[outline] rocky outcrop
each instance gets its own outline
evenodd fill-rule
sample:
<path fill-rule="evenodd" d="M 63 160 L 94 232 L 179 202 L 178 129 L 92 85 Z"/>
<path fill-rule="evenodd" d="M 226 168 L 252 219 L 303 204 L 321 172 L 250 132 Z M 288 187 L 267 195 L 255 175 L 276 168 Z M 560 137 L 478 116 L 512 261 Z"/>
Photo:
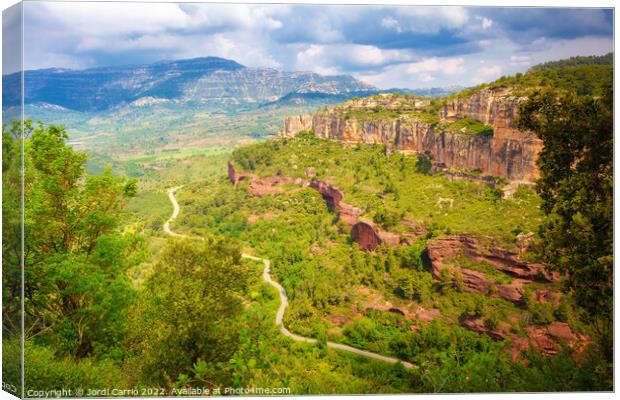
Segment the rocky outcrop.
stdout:
<path fill-rule="evenodd" d="M 494 136 L 499 138 L 520 140 L 530 134 L 518 130 L 515 123 L 519 104 L 527 98 L 512 95 L 508 89 L 502 88 L 497 89 L 479 90 L 467 98 L 456 98 L 446 101 L 439 113 L 443 120 L 452 122 L 464 117 L 469 116 L 474 118 L 485 124 L 493 126 Z"/>
<path fill-rule="evenodd" d="M 246 176 L 237 173 L 236 169 L 233 163 L 229 160 L 227 164 L 227 171 L 229 179 L 233 184 L 237 184 L 240 180 L 246 177 Z"/>
<path fill-rule="evenodd" d="M 344 196 L 343 192 L 339 189 L 335 187 L 330 183 L 325 181 L 315 179 L 310 183 L 310 187 L 314 189 L 321 194 L 321 195 L 326 202 L 330 211 L 338 213 L 340 209 L 340 203 Z"/>
<path fill-rule="evenodd" d="M 359 220 L 352 226 L 351 233 L 351 238 L 363 249 L 371 251 L 381 244 L 386 244 L 387 246 L 394 247 L 403 244 L 411 244 L 417 235 L 414 233 L 403 233 L 399 234 L 387 231 L 382 229 L 372 222 L 365 220 Z"/>
<path fill-rule="evenodd" d="M 352 239 L 363 249 L 368 250 L 374 250 L 378 245 L 382 243 L 379 234 L 377 227 L 373 223 L 365 221 L 360 221 L 352 226 L 351 235 Z"/>
<path fill-rule="evenodd" d="M 486 334 L 496 341 L 505 340 L 508 336 L 505 331 L 504 326 L 495 328 L 490 328 L 487 323 L 486 325 L 484 320 L 480 318 L 473 319 L 467 319 L 461 322 L 462 326 L 468 329 L 478 333 L 482 333 Z"/>
<path fill-rule="evenodd" d="M 309 182 L 303 179 L 284 176 L 274 176 L 261 178 L 251 174 L 246 174 L 238 172 L 232 161 L 228 161 L 228 174 L 229 180 L 236 185 L 239 181 L 246 180 L 250 181 L 248 188 L 252 195 L 259 197 L 281 193 L 284 185 L 297 185 L 302 187 L 309 186 L 318 192 L 326 202 L 328 209 L 338 215 L 338 219 L 346 225 L 351 226 L 355 224 L 362 213 L 361 209 L 348 204 L 342 201 L 344 195 L 342 191 L 326 181 L 314 179 Z"/>
<path fill-rule="evenodd" d="M 308 131 L 312 130 L 312 116 L 307 114 L 286 118 L 284 122 L 283 133 L 286 132 L 297 133 L 303 131 Z"/>
<path fill-rule="evenodd" d="M 329 210 L 337 215 L 339 221 L 348 226 L 352 226 L 351 236 L 363 249 L 372 251 L 380 244 L 384 243 L 391 247 L 403 244 L 412 244 L 416 238 L 426 233 L 425 229 L 414 221 L 403 220 L 403 225 L 409 228 L 410 232 L 398 234 L 383 230 L 370 221 L 364 221 L 359 219 L 362 213 L 361 209 L 348 204 L 343 201 L 344 193 L 329 182 L 315 179 L 309 182 L 303 179 L 283 176 L 258 177 L 252 174 L 246 174 L 238 172 L 233 163 L 228 161 L 228 178 L 234 185 L 243 180 L 249 180 L 248 190 L 253 196 L 262 197 L 283 192 L 285 185 L 296 185 L 302 187 L 307 186 L 317 191 L 325 201 Z"/>
<path fill-rule="evenodd" d="M 338 212 L 339 221 L 342 221 L 345 225 L 350 226 L 354 225 L 357 221 L 362 213 L 361 209 L 348 204 L 341 201 L 339 205 L 339 214 Z"/>
<path fill-rule="evenodd" d="M 549 281 L 554 277 L 547 273 L 543 264 L 529 263 L 518 259 L 517 253 L 494 246 L 483 246 L 474 236 L 466 234 L 461 234 L 438 239 L 429 243 L 429 256 L 434 264 L 441 266 L 444 260 L 453 260 L 463 256 L 468 258 L 476 262 L 487 262 L 499 270 L 513 277 L 529 280 L 536 280 Z"/>
<path fill-rule="evenodd" d="M 520 353 L 531 348 L 544 355 L 551 356 L 556 354 L 561 350 L 562 346 L 566 346 L 580 352 L 584 350 L 586 345 L 590 343 L 590 339 L 587 335 L 577 334 L 566 323 L 555 321 L 546 326 L 528 326 L 526 329 L 527 337 L 520 337 L 511 331 L 511 326 L 505 322 L 501 322 L 495 326 L 490 325 L 482 318 L 465 319 L 461 323 L 462 326 L 475 332 L 485 334 L 497 341 L 506 340 L 510 341 L 512 345 L 509 350 L 515 360 L 519 358 Z"/>
<path fill-rule="evenodd" d="M 544 265 L 526 262 L 518 259 L 516 253 L 493 246 L 484 246 L 471 235 L 462 234 L 438 239 L 428 243 L 428 254 L 431 264 L 433 277 L 438 280 L 442 279 L 442 271 L 447 269 L 450 274 L 458 273 L 462 277 L 463 289 L 467 291 L 484 294 L 491 294 L 505 299 L 515 303 L 521 303 L 524 299 L 525 287 L 535 281 L 547 282 L 556 278 L 552 275 L 546 272 Z M 484 273 L 467 267 L 459 265 L 459 259 L 464 258 L 477 264 L 483 262 L 508 276 L 513 278 L 509 284 L 498 284 Z M 547 293 L 540 295 L 552 298 L 551 294 Z"/>
<path fill-rule="evenodd" d="M 280 176 L 273 176 L 264 178 L 253 177 L 250 182 L 249 186 L 249 190 L 252 195 L 259 197 L 280 193 L 284 190 L 283 185 L 294 185 L 303 186 L 307 185 L 307 182 L 300 178 L 296 178 Z"/>
<path fill-rule="evenodd" d="M 543 143 L 531 133 L 518 130 L 514 123 L 519 103 L 523 98 L 513 96 L 507 90 L 482 90 L 468 98 L 447 101 L 438 116 L 445 124 L 469 115 L 493 127 L 493 137 L 473 136 L 444 129 L 442 125 L 417 116 L 413 113 L 403 113 L 402 97 L 384 97 L 383 104 L 378 96 L 369 99 L 351 100 L 343 105 L 326 109 L 313 115 L 310 127 L 308 123 L 308 116 L 289 117 L 284 124 L 283 136 L 293 136 L 297 131 L 297 127 L 303 125 L 304 130 L 312 129 L 317 137 L 352 143 L 385 144 L 397 150 L 429 154 L 433 163 L 461 169 L 478 169 L 485 175 L 499 176 L 510 180 L 533 181 L 539 176 L 536 160 Z M 372 113 L 371 108 L 377 105 L 387 109 L 398 109 L 401 113 L 396 117 L 361 120 L 347 112 L 363 109 Z M 414 110 L 423 105 L 412 104 L 409 100 L 409 107 Z"/>
<path fill-rule="evenodd" d="M 330 183 L 325 181 L 315 179 L 310 182 L 309 186 L 319 192 L 323 198 L 325 200 L 329 210 L 337 214 L 340 221 L 341 221 L 346 225 L 350 226 L 356 223 L 363 210 L 346 203 L 342 201 L 344 195 L 342 191 L 334 186 Z"/>
<path fill-rule="evenodd" d="M 568 324 L 561 322 L 555 321 L 547 326 L 530 326 L 526 328 L 528 338 L 516 338 L 512 340 L 513 348 L 518 351 L 524 351 L 532 347 L 540 353 L 549 356 L 557 354 L 564 346 L 573 349 L 577 354 L 582 353 L 591 341 L 587 335 L 574 333 Z"/>

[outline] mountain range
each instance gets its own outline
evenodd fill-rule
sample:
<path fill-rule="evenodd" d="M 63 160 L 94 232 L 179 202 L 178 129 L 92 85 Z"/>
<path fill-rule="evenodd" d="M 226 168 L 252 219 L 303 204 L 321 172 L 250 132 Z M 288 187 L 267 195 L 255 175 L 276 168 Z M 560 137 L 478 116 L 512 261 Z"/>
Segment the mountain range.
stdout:
<path fill-rule="evenodd" d="M 204 57 L 187 60 L 163 61 L 150 64 L 95 68 L 82 70 L 76 70 L 55 68 L 25 71 L 25 103 L 50 107 L 50 105 L 81 112 L 97 112 L 127 105 L 137 101 L 138 105 L 156 102 L 161 104 L 168 102 L 201 104 L 211 106 L 227 107 L 261 105 L 282 102 L 294 104 L 306 102 L 314 103 L 337 102 L 349 98 L 387 92 L 417 93 L 423 95 L 443 95 L 460 88 L 411 90 L 401 89 L 382 90 L 347 75 L 326 76 L 311 72 L 289 72 L 266 68 L 248 68 L 232 60 L 215 57 Z M 20 103 L 19 93 L 7 91 L 4 95 L 3 104 L 9 107 Z M 18 74 L 3 76 L 5 87 L 10 87 L 10 81 L 20 79 Z"/>
<path fill-rule="evenodd" d="M 289 72 L 266 68 L 248 68 L 232 60 L 214 57 L 205 57 L 186 60 L 162 61 L 150 64 L 102 67 L 80 70 L 54 68 L 25 71 L 25 118 L 66 127 L 71 145 L 81 150 L 113 157 L 131 157 L 179 149 L 206 147 L 215 145 L 230 146 L 240 142 L 268 137 L 277 134 L 285 117 L 297 114 L 306 113 L 356 97 L 365 97 L 382 92 L 395 92 L 415 94 L 423 96 L 439 96 L 458 91 L 458 87 L 411 90 L 401 89 L 382 90 L 347 75 L 326 76 L 311 72 Z M 3 75 L 3 124 L 20 115 L 20 74 Z"/>

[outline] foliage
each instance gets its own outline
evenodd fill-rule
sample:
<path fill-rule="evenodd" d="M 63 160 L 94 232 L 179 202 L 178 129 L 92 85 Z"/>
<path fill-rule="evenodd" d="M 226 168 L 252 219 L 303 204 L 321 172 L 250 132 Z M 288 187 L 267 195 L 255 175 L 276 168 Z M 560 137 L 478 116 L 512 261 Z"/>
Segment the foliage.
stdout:
<path fill-rule="evenodd" d="M 522 187 L 512 199 L 499 199 L 498 192 L 483 185 L 431 175 L 429 159 L 388 152 L 385 146 L 348 146 L 316 138 L 312 132 L 237 148 L 232 156 L 237 168 L 260 176 L 281 175 L 328 180 L 345 193 L 344 201 L 362 209 L 362 215 L 397 233 L 408 232 L 413 220 L 428 232 L 411 244 L 365 252 L 349 239 L 350 228 L 337 221 L 317 191 L 289 184 L 281 193 L 258 198 L 249 194 L 246 180 L 234 186 L 225 177 L 229 147 L 153 150 L 167 142 L 160 137 L 174 122 L 195 123 L 185 114 L 162 113 L 161 127 L 152 127 L 139 111 L 115 115 L 122 131 L 135 122 L 136 153 L 122 162 L 107 156 L 119 154 L 128 141 L 120 139 L 90 159 L 66 145 L 67 135 L 62 127 L 26 124 L 27 236 L 27 297 L 26 384 L 28 388 L 91 387 L 290 387 L 293 394 L 599 390 L 612 388 L 610 364 L 588 348 L 578 360 L 568 349 L 551 358 L 532 353 L 520 354 L 524 362 L 513 362 L 506 345 L 459 326 L 465 319 L 480 318 L 490 330 L 513 323 L 513 333 L 522 336 L 526 324 L 566 321 L 578 332 L 590 333 L 590 327 L 576 320 L 583 312 L 573 306 L 589 301 L 597 289 L 607 296 L 608 253 L 593 254 L 595 239 L 608 243 L 610 168 L 588 173 L 591 166 L 609 165 L 608 99 L 583 99 L 556 94 L 536 98 L 529 117 L 557 148 L 549 152 L 548 167 L 555 161 L 560 175 L 542 184 L 543 212 L 550 214 L 542 233 L 554 233 L 543 244 L 543 255 L 556 251 L 557 263 L 575 271 L 558 306 L 538 303 L 527 289 L 524 305 L 464 290 L 463 275 L 446 273 L 440 283 L 432 279 L 425 240 L 442 235 L 467 232 L 506 248 L 515 247 L 517 233 L 534 231 L 543 220 L 538 195 Z M 4 380 L 19 382 L 19 292 L 19 243 L 6 239 L 19 232 L 19 143 L 17 126 L 3 129 L 3 248 Z M 578 59 L 499 81 L 531 89 L 537 85 L 574 85 L 578 92 L 596 93 L 609 67 L 595 61 Z M 277 291 L 260 280 L 262 264 L 242 261 L 240 248 L 272 260 L 272 276 L 286 288 L 290 302 L 283 320 L 291 331 L 319 339 L 319 345 L 295 342 L 283 336 L 272 322 L 280 301 Z M 347 353 L 325 346 L 327 339 L 413 362 L 412 370 Z M 375 109 L 369 119 L 395 116 L 434 123 L 444 100 L 433 100 L 423 111 Z M 172 240 L 160 230 L 172 211 L 164 189 L 185 184 L 176 194 L 182 209 L 171 229 L 197 238 Z M 208 109 L 180 144 L 194 140 L 206 120 L 221 134 L 250 114 L 220 125 L 220 115 Z M 482 271 L 499 283 L 509 281 L 492 266 L 462 258 L 453 261 L 457 265 Z M 579 250 L 591 253 L 581 258 L 566 248 L 576 242 L 560 236 L 562 226 L 581 239 Z M 419 308 L 441 312 L 431 323 L 413 317 Z M 278 113 L 262 116 L 252 113 L 256 126 L 267 126 Z M 580 279 L 605 279 L 585 292 Z M 606 302 L 598 300 L 601 310 L 594 321 L 604 321 Z M 600 193 L 597 198 L 585 189 L 589 179 Z M 138 184 L 115 174 L 140 177 Z M 97 129 L 114 127 L 93 119 Z M 480 128 L 478 120 L 459 123 Z"/>
<path fill-rule="evenodd" d="M 511 88 L 514 94 L 528 96 L 544 88 L 552 89 L 575 93 L 581 96 L 589 95 L 596 96 L 601 96 L 605 94 L 606 88 L 612 84 L 613 76 L 613 52 L 603 56 L 574 57 L 563 60 L 549 62 L 534 66 L 525 73 L 518 73 L 513 76 L 503 76 L 490 83 L 484 83 L 447 96 L 445 100 L 457 98 L 468 98 L 479 90 L 490 89 Z"/>
<path fill-rule="evenodd" d="M 585 310 L 587 319 L 594 323 L 603 349 L 611 360 L 611 349 L 613 304 L 613 96 L 610 88 L 602 98 L 579 97 L 575 94 L 544 91 L 537 93 L 521 106 L 519 124 L 520 128 L 534 131 L 542 139 L 544 146 L 537 161 L 542 175 L 537 187 L 542 200 L 542 209 L 548 217 L 541 228 L 542 245 L 540 249 L 543 259 L 557 270 L 568 275 L 568 286 L 574 294 L 577 304 Z"/>
<path fill-rule="evenodd" d="M 551 61 L 540 64 L 534 66 L 529 70 L 536 71 L 546 69 L 569 67 L 581 65 L 613 65 L 613 59 L 614 53 L 610 52 L 602 56 L 577 56 L 566 59 L 555 61 Z"/>
<path fill-rule="evenodd" d="M 250 145 L 233 152 L 232 158 L 239 170 L 246 170 L 244 166 L 253 166 L 253 172 L 260 176 L 278 175 L 278 171 L 286 171 L 287 176 L 308 179 L 307 171 L 314 170 L 317 179 L 329 181 L 345 193 L 344 201 L 362 209 L 364 218 L 372 219 L 376 212 L 384 209 L 396 214 L 403 214 L 406 219 L 419 222 L 437 235 L 448 229 L 454 233 L 465 232 L 493 236 L 501 240 L 506 247 L 514 246 L 515 236 L 512 232 L 518 225 L 524 231 L 535 231 L 542 217 L 537 207 L 539 200 L 533 190 L 526 188 L 522 189 L 523 197 L 497 200 L 497 191 L 490 187 L 462 180 L 451 181 L 444 177 L 420 173 L 420 165 L 425 163 L 423 158 L 396 153 L 387 154 L 382 147 L 361 144 L 351 147 L 347 147 L 338 142 L 312 137 L 301 136 L 296 138 Z M 453 199 L 453 207 L 445 207 L 440 199 Z M 393 229 L 398 231 L 406 229 L 399 223 Z"/>
<path fill-rule="evenodd" d="M 451 132 L 461 133 L 472 136 L 491 137 L 493 134 L 493 128 L 489 125 L 481 122 L 470 116 L 465 117 L 461 118 L 454 122 L 446 125 L 445 129 Z"/>
<path fill-rule="evenodd" d="M 383 207 L 378 209 L 375 213 L 373 217 L 373 221 L 378 224 L 385 229 L 388 230 L 395 227 L 399 223 L 403 216 L 403 215 L 396 212 L 390 211 Z"/>
<path fill-rule="evenodd" d="M 110 360 L 98 360 L 91 358 L 76 360 L 69 356 L 56 356 L 51 348 L 38 345 L 30 341 L 26 341 L 25 345 L 24 376 L 26 389 L 42 390 L 85 389 L 122 388 L 126 385 L 120 365 Z"/>
<path fill-rule="evenodd" d="M 101 176 L 84 176 L 85 154 L 76 152 L 65 144 L 67 136 L 62 127 L 40 125 L 36 128 L 28 127 L 25 148 L 25 247 L 27 271 L 25 282 L 25 292 L 28 299 L 25 318 L 28 331 L 32 336 L 44 331 L 48 341 L 55 342 L 62 351 L 80 357 L 104 352 L 115 357 L 121 357 L 117 350 L 124 333 L 122 326 L 126 307 L 132 295 L 131 287 L 124 273 L 131 263 L 139 261 L 130 256 L 140 249 L 140 238 L 115 234 L 123 207 L 128 198 L 135 195 L 136 183 L 114 175 L 107 171 Z"/>
<path fill-rule="evenodd" d="M 243 309 L 242 301 L 248 278 L 245 268 L 241 265 L 239 248 L 227 240 L 207 238 L 203 240 L 172 240 L 166 247 L 153 273 L 146 283 L 140 302 L 133 313 L 132 328 L 130 336 L 130 348 L 139 359 L 140 376 L 143 382 L 168 386 L 170 381 L 181 381 L 187 385 L 190 379 L 204 383 L 211 388 L 225 382 L 223 365 L 234 354 L 239 339 L 236 328 L 237 318 Z"/>

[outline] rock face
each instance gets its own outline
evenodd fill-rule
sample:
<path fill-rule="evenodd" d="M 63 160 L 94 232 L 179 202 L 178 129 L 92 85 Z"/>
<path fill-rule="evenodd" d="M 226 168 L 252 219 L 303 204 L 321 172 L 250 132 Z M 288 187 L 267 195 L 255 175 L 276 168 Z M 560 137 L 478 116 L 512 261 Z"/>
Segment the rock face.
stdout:
<path fill-rule="evenodd" d="M 345 225 L 350 226 L 354 225 L 357 221 L 359 217 L 362 213 L 361 209 L 345 203 L 340 201 L 339 208 L 339 220 L 343 222 Z"/>
<path fill-rule="evenodd" d="M 346 225 L 350 226 L 356 223 L 363 210 L 346 203 L 342 201 L 344 195 L 342 191 L 334 186 L 330 183 L 325 181 L 315 179 L 310 182 L 309 186 L 319 192 L 323 198 L 325 200 L 329 210 L 337 214 L 340 221 L 341 221 Z"/>
<path fill-rule="evenodd" d="M 246 174 L 238 172 L 233 163 L 228 161 L 228 178 L 234 185 L 243 180 L 249 180 L 248 190 L 253 196 L 261 197 L 281 193 L 284 185 L 296 185 L 302 187 L 307 186 L 317 191 L 325 201 L 329 210 L 337 215 L 339 220 L 348 226 L 352 226 L 351 234 L 353 239 L 364 249 L 373 251 L 379 244 L 385 243 L 389 246 L 397 246 L 403 243 L 413 243 L 414 239 L 426 233 L 425 229 L 413 221 L 403 220 L 403 224 L 409 228 L 410 232 L 402 234 L 396 234 L 383 230 L 370 221 L 359 220 L 362 210 L 343 201 L 344 193 L 329 182 L 315 179 L 309 182 L 303 179 L 283 176 L 258 177 L 252 174 Z"/>
<path fill-rule="evenodd" d="M 326 202 L 330 211 L 338 213 L 340 209 L 340 203 L 344 196 L 343 192 L 339 189 L 335 188 L 331 183 L 315 179 L 310 183 L 310 187 L 318 191 Z"/>
<path fill-rule="evenodd" d="M 228 161 L 227 166 L 227 170 L 229 179 L 233 184 L 237 184 L 238 182 L 243 176 L 238 174 L 235 168 L 233 163 L 230 161 Z"/>
<path fill-rule="evenodd" d="M 251 194 L 258 197 L 262 197 L 283 192 L 283 186 L 288 184 L 304 186 L 308 183 L 299 178 L 286 177 L 282 176 L 274 176 L 272 177 L 260 178 L 254 177 L 249 184 L 249 190 Z"/>
<path fill-rule="evenodd" d="M 301 115 L 297 116 L 290 117 L 285 119 L 283 131 L 286 132 L 295 132 L 295 133 L 303 131 L 310 131 L 312 128 L 312 117 L 309 115 Z"/>
<path fill-rule="evenodd" d="M 357 242 L 360 248 L 367 250 L 374 250 L 378 245 L 382 243 L 377 227 L 373 223 L 366 221 L 360 221 L 353 225 L 351 232 L 351 236 L 354 241 Z"/>
<path fill-rule="evenodd" d="M 430 154 L 433 163 L 464 169 L 478 169 L 485 175 L 500 176 L 509 180 L 532 181 L 538 177 L 539 173 L 535 163 L 543 143 L 531 133 L 517 130 L 514 123 L 517 111 L 518 104 L 523 98 L 513 96 L 506 90 L 482 90 L 468 98 L 449 101 L 438 114 L 442 122 L 451 122 L 464 117 L 469 116 L 493 127 L 493 137 L 475 136 L 447 131 L 441 128 L 441 124 L 428 122 L 411 114 L 402 114 L 398 117 L 381 120 L 359 120 L 355 118 L 348 118 L 344 110 L 369 109 L 378 105 L 387 109 L 392 109 L 391 104 L 370 104 L 367 99 L 347 102 L 340 108 L 334 107 L 318 112 L 312 116 L 312 122 L 310 127 L 308 115 L 292 117 L 285 120 L 283 134 L 290 137 L 298 132 L 297 127 L 303 125 L 304 130 L 312 129 L 317 137 L 352 143 L 385 144 L 399 150 Z M 410 108 L 415 109 L 425 104 L 412 104 Z M 402 104 L 396 104 L 402 110 Z"/>
<path fill-rule="evenodd" d="M 574 333 L 567 323 L 554 321 L 550 325 L 537 327 L 533 326 L 527 327 L 528 338 L 521 338 L 513 341 L 513 346 L 521 350 L 525 350 L 532 347 L 542 354 L 549 355 L 556 355 L 561 349 L 563 345 L 573 349 L 580 354 L 590 342 L 590 338 L 586 335 Z"/>
<path fill-rule="evenodd" d="M 482 246 L 473 236 L 462 234 L 435 240 L 428 243 L 428 255 L 431 263 L 433 278 L 440 280 L 442 275 L 442 271 L 446 269 L 452 273 L 457 272 L 462 276 L 464 290 L 484 294 L 494 291 L 494 295 L 516 303 L 522 303 L 525 290 L 525 286 L 535 281 L 549 282 L 555 278 L 548 274 L 542 264 L 528 263 L 518 259 L 516 253 L 495 247 Z M 514 279 L 508 284 L 496 284 L 495 281 L 482 272 L 458 265 L 457 259 L 463 257 L 476 263 L 484 262 Z M 542 297 L 553 298 L 550 293 L 541 294 Z"/>
<path fill-rule="evenodd" d="M 339 219 L 346 225 L 351 226 L 355 224 L 362 213 L 362 210 L 346 203 L 342 201 L 344 195 L 342 191 L 334 186 L 330 183 L 325 181 L 314 179 L 310 182 L 300 178 L 295 178 L 283 176 L 274 176 L 261 178 L 250 174 L 239 173 L 232 162 L 228 160 L 228 178 L 234 185 L 243 180 L 249 180 L 249 192 L 255 196 L 260 197 L 279 193 L 283 190 L 282 186 L 289 184 L 301 186 L 301 187 L 308 186 L 319 192 L 325 201 L 330 211 L 336 213 Z"/>
<path fill-rule="evenodd" d="M 382 229 L 372 222 L 365 220 L 360 220 L 352 225 L 351 235 L 352 239 L 363 249 L 373 251 L 379 244 L 385 244 L 391 247 L 399 246 L 407 237 L 413 236 L 405 234 L 401 235 L 387 231 Z"/>

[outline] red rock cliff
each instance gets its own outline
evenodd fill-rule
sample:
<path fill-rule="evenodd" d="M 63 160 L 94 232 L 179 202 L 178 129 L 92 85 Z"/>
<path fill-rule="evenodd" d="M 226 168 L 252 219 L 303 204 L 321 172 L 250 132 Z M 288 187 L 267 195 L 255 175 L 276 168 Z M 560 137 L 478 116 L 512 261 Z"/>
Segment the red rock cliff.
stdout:
<path fill-rule="evenodd" d="M 348 117 L 342 109 L 351 110 L 370 109 L 377 106 L 390 110 L 396 109 L 403 110 L 403 104 L 386 104 L 390 97 L 384 103 L 364 99 L 346 102 L 344 106 L 332 107 L 314 114 L 309 125 L 309 115 L 286 118 L 282 135 L 291 136 L 300 131 L 312 129 L 317 137 L 352 143 L 359 142 L 371 144 L 386 144 L 396 149 L 430 154 L 433 163 L 466 169 L 480 169 L 484 175 L 500 176 L 510 180 L 525 181 L 533 181 L 540 175 L 535 163 L 543 143 L 531 133 L 519 131 L 514 124 L 519 102 L 524 99 L 511 95 L 509 91 L 481 90 L 468 98 L 448 100 L 439 112 L 439 118 L 444 124 L 469 116 L 493 127 L 493 137 L 475 136 L 447 131 L 439 124 L 425 121 L 410 114 L 404 114 L 397 117 L 380 120 L 360 120 L 354 117 Z M 425 105 L 416 103 L 409 107 L 414 110 Z"/>

